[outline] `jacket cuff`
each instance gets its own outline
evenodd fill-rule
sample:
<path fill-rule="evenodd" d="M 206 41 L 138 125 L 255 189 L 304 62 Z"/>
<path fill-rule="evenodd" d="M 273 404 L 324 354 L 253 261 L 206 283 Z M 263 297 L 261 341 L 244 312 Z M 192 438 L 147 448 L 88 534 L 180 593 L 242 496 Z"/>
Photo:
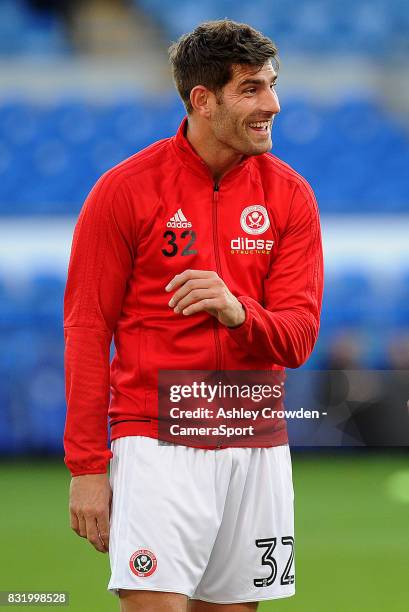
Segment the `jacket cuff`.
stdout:
<path fill-rule="evenodd" d="M 108 472 L 108 465 L 113 455 L 112 450 L 107 449 L 105 456 L 91 462 L 84 457 L 82 461 L 73 459 L 65 454 L 64 462 L 73 477 L 82 475 L 93 474 L 104 474 Z"/>

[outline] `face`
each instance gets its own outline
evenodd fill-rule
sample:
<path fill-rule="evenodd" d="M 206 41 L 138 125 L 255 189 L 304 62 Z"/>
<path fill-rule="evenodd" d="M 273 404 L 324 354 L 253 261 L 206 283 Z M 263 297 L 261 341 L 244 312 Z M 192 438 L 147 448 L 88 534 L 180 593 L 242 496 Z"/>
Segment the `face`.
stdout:
<path fill-rule="evenodd" d="M 222 144 L 238 153 L 246 155 L 258 155 L 269 151 L 272 146 L 271 130 L 274 117 L 280 110 L 279 102 L 275 88 L 277 76 L 270 60 L 259 70 L 247 65 L 233 65 L 233 77 L 224 87 L 219 97 L 214 96 L 210 120 L 210 124 L 214 137 Z"/>

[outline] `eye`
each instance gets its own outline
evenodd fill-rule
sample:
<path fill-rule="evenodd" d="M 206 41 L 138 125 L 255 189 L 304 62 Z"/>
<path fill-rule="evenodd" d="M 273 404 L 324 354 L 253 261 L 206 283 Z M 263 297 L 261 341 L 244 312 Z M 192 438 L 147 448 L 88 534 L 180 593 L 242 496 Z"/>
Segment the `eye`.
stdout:
<path fill-rule="evenodd" d="M 251 94 L 256 92 L 256 89 L 255 88 L 252 88 L 245 90 L 245 93 L 249 93 Z"/>

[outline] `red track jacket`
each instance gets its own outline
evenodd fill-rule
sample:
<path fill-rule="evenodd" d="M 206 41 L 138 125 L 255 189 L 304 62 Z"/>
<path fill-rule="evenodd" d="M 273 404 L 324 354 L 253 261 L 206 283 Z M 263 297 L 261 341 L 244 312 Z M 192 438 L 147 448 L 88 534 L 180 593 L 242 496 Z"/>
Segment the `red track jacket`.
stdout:
<path fill-rule="evenodd" d="M 155 143 L 106 172 L 98 181 L 87 198 L 75 227 L 64 300 L 64 326 L 67 415 L 64 435 L 65 463 L 73 475 L 105 473 L 112 454 L 108 447 L 108 413 L 112 439 L 128 435 L 157 436 L 157 369 L 194 370 L 267 370 L 299 367 L 309 357 L 318 335 L 323 283 L 322 249 L 318 210 L 314 195 L 308 183 L 290 167 L 269 153 L 246 158 L 223 177 L 219 185 L 215 185 L 207 167 L 185 139 L 185 118 L 175 136 Z M 245 309 L 246 320 L 237 328 L 227 328 L 206 312 L 188 316 L 175 314 L 168 304 L 171 295 L 164 288 L 174 276 L 188 268 L 216 271 Z M 269 446 L 284 444 L 288 441 L 286 426 L 277 428 Z M 110 343 L 114 334 L 115 354 L 110 365 Z"/>

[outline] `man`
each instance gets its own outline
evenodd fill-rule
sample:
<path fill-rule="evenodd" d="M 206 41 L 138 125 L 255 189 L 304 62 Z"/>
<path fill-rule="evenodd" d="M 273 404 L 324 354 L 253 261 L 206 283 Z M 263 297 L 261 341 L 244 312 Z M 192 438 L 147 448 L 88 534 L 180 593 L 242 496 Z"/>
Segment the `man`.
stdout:
<path fill-rule="evenodd" d="M 75 229 L 65 297 L 66 383 L 68 409 L 65 433 L 66 463 L 72 474 L 70 497 L 71 527 L 101 552 L 109 551 L 112 574 L 108 588 L 119 595 L 122 611 L 255 611 L 258 601 L 289 596 L 294 593 L 292 475 L 286 428 L 277 421 L 268 443 L 256 448 L 230 448 L 227 441 L 213 449 L 175 444 L 158 444 L 158 370 L 281 370 L 300 366 L 310 355 L 318 334 L 322 292 L 322 250 L 317 205 L 309 184 L 287 165 L 270 154 L 272 121 L 280 109 L 276 92 L 277 50 L 270 40 L 247 25 L 225 20 L 204 23 L 171 46 L 170 55 L 175 83 L 188 112 L 175 137 L 159 141 L 107 172 L 96 184 L 83 207 Z M 114 333 L 115 356 L 109 369 L 110 341 Z M 111 451 L 107 447 L 107 411 L 110 419 Z"/>

